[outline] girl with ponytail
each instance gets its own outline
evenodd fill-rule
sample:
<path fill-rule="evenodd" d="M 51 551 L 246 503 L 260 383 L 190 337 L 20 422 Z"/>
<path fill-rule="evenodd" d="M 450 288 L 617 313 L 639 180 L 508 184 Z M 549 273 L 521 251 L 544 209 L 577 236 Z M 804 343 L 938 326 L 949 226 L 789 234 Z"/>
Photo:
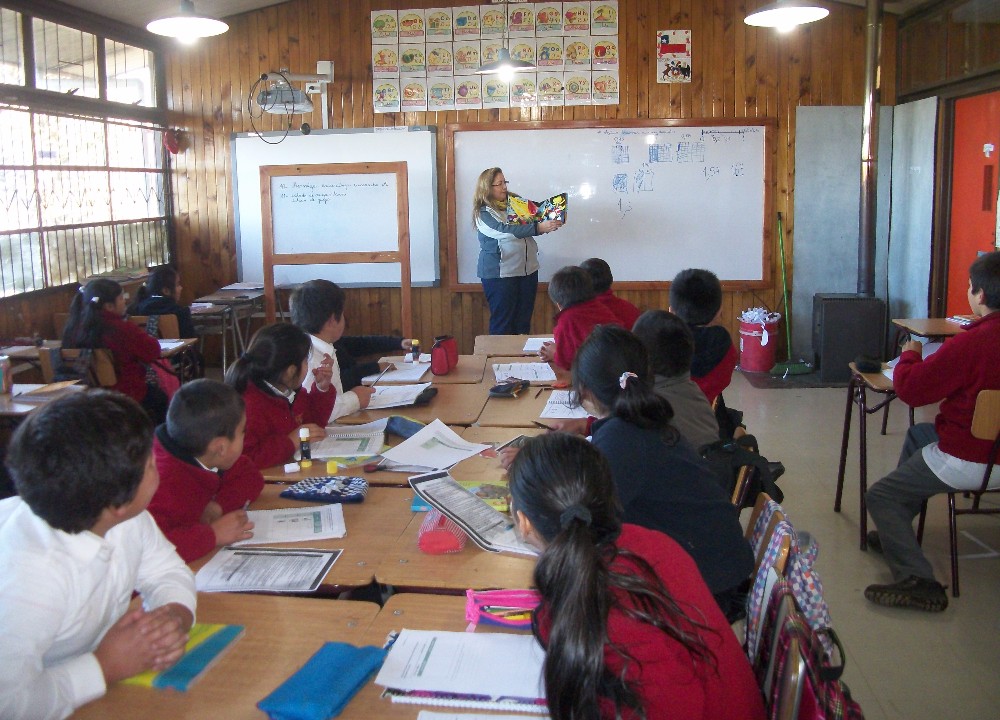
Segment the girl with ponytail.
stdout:
<path fill-rule="evenodd" d="M 555 720 L 597 720 L 605 718 L 658 718 L 716 720 L 735 718 L 758 720 L 764 717 L 763 702 L 748 662 L 726 620 L 715 603 L 696 565 L 678 544 L 664 534 L 622 522 L 623 511 L 612 486 L 609 466 L 600 453 L 583 439 L 563 432 L 528 439 L 510 467 L 511 512 L 524 539 L 542 551 L 533 578 L 543 599 L 533 618 L 533 631 L 546 650 L 544 681 L 550 716 Z"/>
<path fill-rule="evenodd" d="M 116 281 L 100 278 L 88 282 L 74 296 L 62 339 L 62 347 L 67 349 L 90 348 L 105 348 L 111 351 L 116 377 L 114 389 L 131 397 L 142 405 L 155 424 L 164 423 L 168 402 L 167 396 L 159 386 L 147 382 L 147 366 L 160 358 L 161 350 L 158 341 L 124 318 L 125 299 L 122 287 Z"/>
<path fill-rule="evenodd" d="M 584 407 L 597 418 L 592 427 L 592 443 L 608 460 L 615 489 L 623 507 L 625 521 L 668 534 L 691 555 L 726 617 L 732 622 L 745 615 L 745 597 L 755 559 L 739 523 L 738 512 L 716 480 L 712 470 L 672 425 L 673 411 L 668 401 L 654 392 L 649 358 L 645 347 L 635 335 L 617 326 L 598 326 L 579 349 L 572 367 L 572 383 Z"/>
<path fill-rule="evenodd" d="M 254 335 L 246 351 L 226 372 L 225 381 L 243 396 L 247 416 L 244 452 L 259 469 L 288 462 L 299 447 L 301 427 L 309 430 L 310 440 L 317 441 L 325 437 L 325 427 L 334 405 L 337 391 L 332 386 L 332 371 L 330 365 L 322 365 L 313 370 L 314 383 L 308 391 L 301 387 L 308 371 L 308 356 L 312 341 L 304 331 L 289 323 L 279 323 L 262 328 Z"/>

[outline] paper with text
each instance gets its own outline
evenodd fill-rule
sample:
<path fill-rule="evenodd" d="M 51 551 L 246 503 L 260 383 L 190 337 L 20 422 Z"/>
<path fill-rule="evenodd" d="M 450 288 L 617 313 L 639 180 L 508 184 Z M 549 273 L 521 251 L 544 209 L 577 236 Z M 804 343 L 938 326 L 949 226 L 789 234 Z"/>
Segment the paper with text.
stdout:
<path fill-rule="evenodd" d="M 440 420 L 436 419 L 412 436 L 393 448 L 383 453 L 383 457 L 391 463 L 434 469 L 446 468 L 490 448 L 489 444 L 467 442 Z"/>
<path fill-rule="evenodd" d="M 540 418 L 584 418 L 588 417 L 588 413 L 577 401 L 575 397 L 575 392 L 570 390 L 553 390 L 550 394 L 545 406 L 540 414 Z"/>
<path fill-rule="evenodd" d="M 385 372 L 366 376 L 362 380 L 362 385 L 372 385 L 377 381 L 380 383 L 412 383 L 419 382 L 429 370 L 430 366 L 426 364 L 414 363 L 405 363 L 399 364 L 393 363 L 392 368 Z"/>
<path fill-rule="evenodd" d="M 531 337 L 527 339 L 521 352 L 532 353 L 536 353 L 540 350 L 542 345 L 546 343 L 554 342 L 554 337 Z"/>
<path fill-rule="evenodd" d="M 338 503 L 311 507 L 301 507 L 251 511 L 246 514 L 254 524 L 253 537 L 247 540 L 233 543 L 233 546 L 274 543 L 307 541 L 345 537 L 346 531 L 342 505 Z"/>
<path fill-rule="evenodd" d="M 310 592 L 316 590 L 331 567 L 341 554 L 342 550 L 322 550 L 303 548 L 290 549 L 268 548 L 244 548 L 224 547 L 195 574 L 196 589 L 203 592 L 273 591 L 280 592 Z"/>
<path fill-rule="evenodd" d="M 493 368 L 497 383 L 501 383 L 510 378 L 522 380 L 528 380 L 535 383 L 542 382 L 553 382 L 557 379 L 554 370 L 547 362 L 524 362 L 522 363 L 510 363 L 494 364 Z"/>
<path fill-rule="evenodd" d="M 420 393 L 432 383 L 422 383 L 413 385 L 396 385 L 376 386 L 368 406 L 368 410 L 381 409 L 413 405 Z"/>

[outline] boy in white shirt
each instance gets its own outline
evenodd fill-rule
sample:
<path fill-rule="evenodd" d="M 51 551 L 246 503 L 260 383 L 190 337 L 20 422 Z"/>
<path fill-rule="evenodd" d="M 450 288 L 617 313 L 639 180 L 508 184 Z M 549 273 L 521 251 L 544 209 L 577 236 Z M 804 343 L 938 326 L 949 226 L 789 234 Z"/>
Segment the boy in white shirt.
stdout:
<path fill-rule="evenodd" d="M 152 424 L 139 404 L 118 392 L 96 390 L 59 399 L 31 413 L 12 437 L 6 462 L 20 496 L 0 501 L 0 554 L 5 560 L 0 580 L 0 709 L 1 718 L 65 718 L 80 706 L 103 695 L 109 685 L 144 671 L 168 669 L 182 656 L 197 605 L 193 576 L 145 510 L 160 481 L 152 457 Z M 133 591 L 140 593 L 143 605 L 129 610 Z"/>
<path fill-rule="evenodd" d="M 313 370 L 322 365 L 329 365 L 332 369 L 333 383 L 337 392 L 336 402 L 328 422 L 332 423 L 337 419 L 367 407 L 374 392 L 373 388 L 359 384 L 346 391 L 337 351 L 334 344 L 342 340 L 346 324 L 345 312 L 346 292 L 332 281 L 318 279 L 303 283 L 293 291 L 290 302 L 292 322 L 309 335 L 312 345 L 308 359 L 308 371 L 302 385 L 303 389 L 308 390 L 313 382 Z M 369 337 L 350 338 L 356 350 L 376 352 L 409 350 L 410 344 L 409 339 L 373 336 Z M 361 374 L 352 372 L 359 383 Z"/>

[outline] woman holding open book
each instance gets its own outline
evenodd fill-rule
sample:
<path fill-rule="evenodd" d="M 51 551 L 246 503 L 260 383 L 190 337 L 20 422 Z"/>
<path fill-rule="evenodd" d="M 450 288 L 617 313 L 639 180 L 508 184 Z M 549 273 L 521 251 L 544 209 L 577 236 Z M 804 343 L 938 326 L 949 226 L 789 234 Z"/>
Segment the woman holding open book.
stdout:
<path fill-rule="evenodd" d="M 538 268 L 536 236 L 557 230 L 563 223 L 557 219 L 523 224 L 509 222 L 507 213 L 508 199 L 508 183 L 499 167 L 483 170 L 478 179 L 473 199 L 473 221 L 480 245 L 477 274 L 481 280 L 490 310 L 490 334 L 529 334 L 538 281 Z"/>
<path fill-rule="evenodd" d="M 761 696 L 747 658 L 691 558 L 668 535 L 622 522 L 622 508 L 613 491 L 609 467 L 600 453 L 582 438 L 564 433 L 554 433 L 528 439 L 509 469 L 512 513 L 523 537 L 542 551 L 533 579 L 543 598 L 532 622 L 535 634 L 547 651 L 544 669 L 546 698 L 553 720 L 593 718 L 658 718 L 716 720 L 734 717 L 757 720 L 765 717 Z"/>

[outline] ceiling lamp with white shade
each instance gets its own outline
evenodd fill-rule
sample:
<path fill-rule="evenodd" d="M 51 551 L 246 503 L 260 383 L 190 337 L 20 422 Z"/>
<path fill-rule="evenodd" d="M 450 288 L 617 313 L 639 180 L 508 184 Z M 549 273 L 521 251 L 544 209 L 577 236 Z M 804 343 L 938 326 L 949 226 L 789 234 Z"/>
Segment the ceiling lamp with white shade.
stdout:
<path fill-rule="evenodd" d="M 229 28 L 228 24 L 218 19 L 196 13 L 193 0 L 180 0 L 179 12 L 174 15 L 154 20 L 147 24 L 146 29 L 152 33 L 174 38 L 185 44 L 190 44 L 201 38 L 218 35 L 226 32 Z"/>
<path fill-rule="evenodd" d="M 775 28 L 780 32 L 787 32 L 799 25 L 810 23 L 825 18 L 830 14 L 828 9 L 808 0 L 779 0 L 763 6 L 748 15 L 744 20 L 745 24 L 753 26 Z"/>

